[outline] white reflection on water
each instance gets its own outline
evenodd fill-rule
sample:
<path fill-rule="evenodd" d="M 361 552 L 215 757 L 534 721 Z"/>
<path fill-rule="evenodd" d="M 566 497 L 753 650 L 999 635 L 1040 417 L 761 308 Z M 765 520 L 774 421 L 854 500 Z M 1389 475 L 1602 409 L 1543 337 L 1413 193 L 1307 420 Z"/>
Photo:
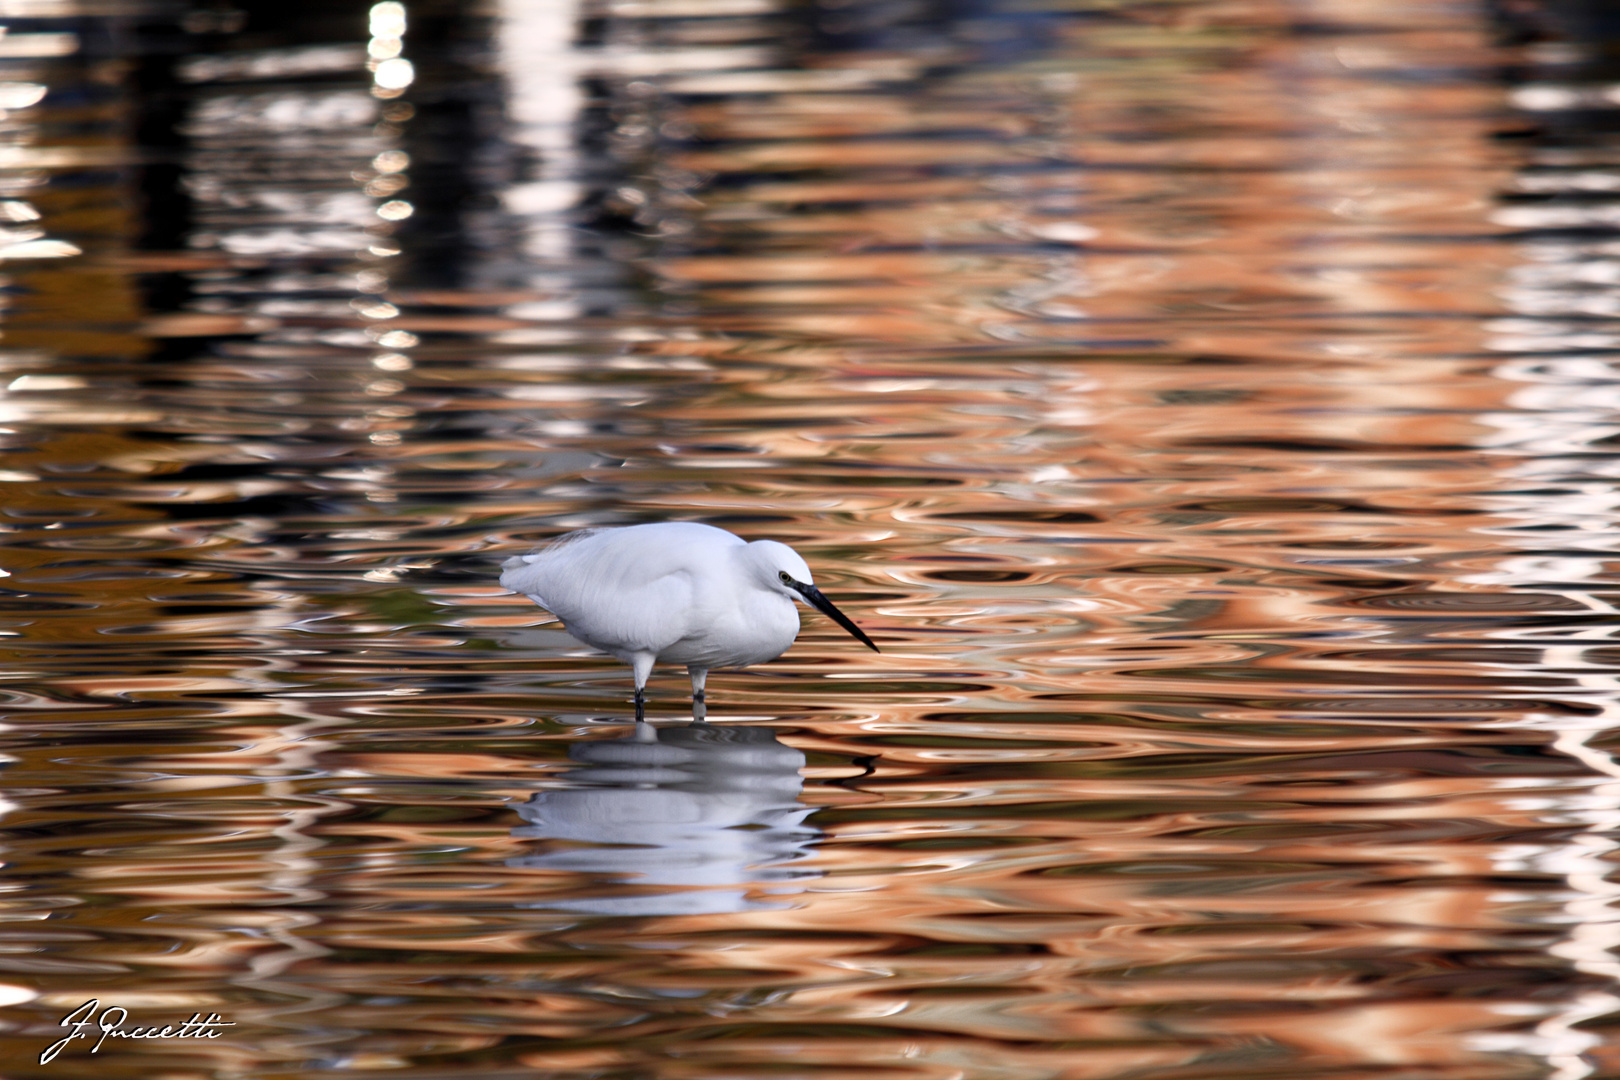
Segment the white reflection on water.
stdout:
<path fill-rule="evenodd" d="M 414 81 L 414 68 L 410 61 L 402 57 L 404 35 L 408 24 L 405 5 L 392 0 L 386 0 L 371 7 L 369 19 L 371 38 L 367 45 L 368 67 L 374 74 L 373 96 L 385 99 L 399 97 Z"/>
<path fill-rule="evenodd" d="M 371 132 L 378 119 L 378 103 L 365 90 L 357 88 L 291 88 L 254 92 L 221 92 L 200 100 L 186 128 L 193 145 L 185 185 L 198 206 L 197 225 L 189 241 L 194 248 L 217 247 L 236 255 L 348 254 L 362 250 L 374 241 L 375 201 L 358 188 L 356 173 L 393 144 Z"/>
<path fill-rule="evenodd" d="M 1498 850 L 1493 861 L 1503 874 L 1530 872 L 1561 876 L 1568 888 L 1560 916 L 1547 921 L 1567 925 L 1563 939 L 1547 950 L 1600 983 L 1558 1004 L 1529 1034 L 1498 1033 L 1477 1037 L 1481 1049 L 1535 1053 L 1551 1066 L 1550 1080 L 1579 1080 L 1596 1072 L 1588 1055 L 1604 1043 L 1603 1035 L 1582 1026 L 1620 1008 L 1620 965 L 1613 950 L 1620 947 L 1620 886 L 1611 881 L 1620 823 L 1620 761 L 1594 743 L 1620 726 L 1620 677 L 1590 650 L 1612 644 L 1612 625 L 1582 623 L 1579 630 L 1519 630 L 1494 632 L 1488 636 L 1544 642 L 1535 669 L 1570 676 L 1582 703 L 1599 708 L 1595 715 L 1530 714 L 1523 723 L 1556 732 L 1552 747 L 1583 763 L 1596 778 L 1546 802 L 1540 820 L 1575 829 L 1563 843 Z M 1541 362 L 1504 364 L 1497 374 L 1521 382 L 1531 370 L 1536 381 L 1508 397 L 1518 411 L 1492 415 L 1493 425 L 1513 435 L 1513 451 L 1526 456 L 1508 460 L 1501 472 L 1502 488 L 1531 488 L 1493 497 L 1503 515 L 1524 525 L 1492 530 L 1506 546 L 1560 549 L 1503 557 L 1489 570 L 1460 577 L 1461 581 L 1561 595 L 1594 611 L 1611 612 L 1616 536 L 1614 529 L 1615 502 L 1610 481 L 1593 481 L 1580 452 L 1611 432 L 1588 403 L 1620 383 L 1591 383 L 1596 366 L 1584 359 L 1571 357 Z M 1579 374 L 1558 386 L 1545 381 L 1563 365 Z M 1544 448 L 1555 456 L 1532 456 Z"/>
<path fill-rule="evenodd" d="M 341 43 L 270 50 L 233 56 L 199 58 L 181 65 L 179 75 L 190 83 L 208 84 L 250 81 L 261 84 L 253 89 L 204 91 L 182 128 L 192 141 L 183 183 L 197 205 L 196 223 L 187 242 L 194 248 L 215 248 L 236 256 L 315 255 L 381 258 L 398 253 L 388 239 L 395 223 L 412 215 L 411 203 L 391 197 L 407 187 L 408 156 L 398 149 L 399 136 L 414 110 L 405 104 L 379 104 L 399 97 L 415 78 L 410 62 L 399 55 L 407 22 L 404 5 L 390 1 L 372 7 L 369 44 Z M 275 82 L 318 73 L 337 79 L 370 71 L 370 85 L 305 86 Z M 388 280 L 374 270 L 363 291 L 380 294 Z M 313 314 L 281 310 L 270 314 Z"/>
<path fill-rule="evenodd" d="M 508 139 L 534 153 L 534 174 L 501 193 L 507 210 L 524 221 L 525 236 L 520 246 L 527 255 L 541 263 L 565 260 L 572 251 L 570 212 L 578 205 L 584 191 L 579 179 L 580 159 L 576 128 L 585 105 L 581 58 L 573 43 L 579 16 L 577 0 L 553 0 L 544 4 L 525 0 L 502 0 L 499 6 L 501 26 L 498 36 L 499 64 L 507 85 Z"/>
<path fill-rule="evenodd" d="M 38 992 L 30 988 L 6 983 L 0 983 L 0 1007 L 7 1007 L 25 1003 L 38 997 Z M 0 819 L 4 819 L 19 808 L 19 804 L 0 793 Z M 11 755 L 0 755 L 0 767 L 8 767 L 16 764 L 16 759 Z M 10 724 L 0 724 L 0 732 L 12 730 Z"/>
<path fill-rule="evenodd" d="M 39 168 L 52 153 L 37 146 L 42 134 L 37 108 L 47 96 L 46 71 L 40 62 L 51 57 L 72 55 L 78 49 L 78 38 L 74 33 L 26 34 L 8 33 L 0 26 L 0 117 L 0 164 L 6 166 L 0 175 L 0 260 L 64 258 L 82 253 L 77 245 L 49 237 L 38 210 L 20 196 L 46 183 L 46 176 Z"/>
<path fill-rule="evenodd" d="M 1620 401 L 1620 374 L 1607 352 L 1618 340 L 1608 319 L 1620 313 L 1620 247 L 1613 240 L 1541 235 L 1523 239 L 1496 295 L 1515 316 L 1486 324 L 1486 347 L 1492 352 L 1517 355 L 1491 371 L 1512 387 L 1502 408 L 1480 416 L 1490 434 L 1478 441 L 1500 456 L 1498 490 L 1487 497 L 1506 525 L 1481 530 L 1510 552 L 1460 581 L 1564 597 L 1593 612 L 1612 613 L 1620 535 L 1616 531 L 1615 465 L 1606 444 L 1620 433 L 1613 410 Z M 1604 1044 L 1603 1034 L 1584 1026 L 1620 1008 L 1620 885 L 1611 880 L 1620 828 L 1620 760 L 1596 743 L 1620 726 L 1620 678 L 1595 649 L 1613 644 L 1612 624 L 1583 622 L 1567 628 L 1520 628 L 1486 635 L 1542 644 L 1535 669 L 1569 676 L 1582 703 L 1597 708 L 1589 715 L 1530 714 L 1526 725 L 1556 732 L 1552 747 L 1586 765 L 1594 779 L 1536 803 L 1543 822 L 1572 828 L 1562 843 L 1499 849 L 1493 860 L 1500 873 L 1540 873 L 1562 878 L 1567 888 L 1559 915 L 1547 920 L 1568 927 L 1548 950 L 1596 982 L 1559 1003 L 1529 1033 L 1492 1033 L 1475 1039 L 1483 1049 L 1537 1054 L 1551 1067 L 1550 1080 L 1580 1080 L 1598 1069 L 1590 1055 Z M 1534 153 L 1512 187 L 1551 201 L 1501 208 L 1491 216 L 1498 225 L 1535 230 L 1620 222 L 1620 170 L 1602 167 L 1579 149 L 1549 146 Z M 1612 87 L 1532 83 L 1512 91 L 1512 104 L 1531 113 L 1620 105 Z"/>
<path fill-rule="evenodd" d="M 572 843 L 508 861 L 509 866 L 571 874 L 625 876 L 629 885 L 679 887 L 544 901 L 543 907 L 615 915 L 707 914 L 781 906 L 751 894 L 761 891 L 776 895 L 800 891 L 795 882 L 813 874 L 786 865 L 805 858 L 819 832 L 803 823 L 813 809 L 799 802 L 805 754 L 780 742 L 769 727 L 694 724 L 671 727 L 640 725 L 632 738 L 580 743 L 570 748 L 569 758 L 588 766 L 563 775 L 581 786 L 539 792 L 515 809 L 529 824 L 512 830 L 515 837 Z"/>

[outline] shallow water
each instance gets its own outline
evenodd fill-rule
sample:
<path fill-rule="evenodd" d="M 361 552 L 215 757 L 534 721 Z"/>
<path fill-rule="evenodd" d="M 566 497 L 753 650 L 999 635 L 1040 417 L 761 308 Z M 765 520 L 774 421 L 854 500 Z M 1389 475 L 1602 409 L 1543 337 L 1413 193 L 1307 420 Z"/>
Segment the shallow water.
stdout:
<path fill-rule="evenodd" d="M 0 985 L 10 1077 L 305 1078 L 368 1070 L 420 1077 L 1516 1080 L 1618 1076 L 1617 696 L 1620 107 L 1603 8 L 1357 0 L 789 5 L 770 0 L 282 5 L 273 10 L 0 0 L 0 234 L 5 754 Z M 873 656 L 817 615 L 781 661 L 710 678 L 710 726 L 690 728 L 681 672 L 654 679 L 655 740 L 631 736 L 627 674 L 494 583 L 500 558 L 567 529 L 675 518 L 794 543 L 825 590 L 884 646 Z M 218 1013 L 220 1038 L 78 1041 L 41 1065 L 66 1013 L 91 998 L 148 1025 Z"/>

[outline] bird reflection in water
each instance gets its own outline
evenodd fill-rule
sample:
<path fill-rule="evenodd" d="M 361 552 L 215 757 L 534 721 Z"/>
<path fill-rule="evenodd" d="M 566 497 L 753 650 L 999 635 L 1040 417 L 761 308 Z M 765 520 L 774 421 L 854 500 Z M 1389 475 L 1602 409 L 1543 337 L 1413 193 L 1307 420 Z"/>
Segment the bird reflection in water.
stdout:
<path fill-rule="evenodd" d="M 631 738 L 579 743 L 570 748 L 570 758 L 585 767 L 567 771 L 562 778 L 578 786 L 540 792 L 516 810 L 529 823 L 513 830 L 514 837 L 567 843 L 507 861 L 509 866 L 566 873 L 622 877 L 623 882 L 595 896 L 571 895 L 539 906 L 609 915 L 669 915 L 718 913 L 781 906 L 757 894 L 781 895 L 799 891 L 799 882 L 816 874 L 790 865 L 807 857 L 818 833 L 803 822 L 813 809 L 799 802 L 805 754 L 783 743 L 766 727 L 695 723 L 665 729 L 642 723 Z"/>

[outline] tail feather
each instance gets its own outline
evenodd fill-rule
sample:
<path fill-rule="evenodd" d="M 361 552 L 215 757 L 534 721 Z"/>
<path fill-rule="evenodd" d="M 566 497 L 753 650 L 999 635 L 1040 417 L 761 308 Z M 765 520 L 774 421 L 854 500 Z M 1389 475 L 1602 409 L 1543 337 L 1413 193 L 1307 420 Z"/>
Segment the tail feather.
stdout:
<path fill-rule="evenodd" d="M 504 588 L 527 596 L 541 606 L 551 610 L 551 606 L 544 597 L 542 591 L 547 563 L 558 554 L 559 550 L 579 541 L 602 532 L 603 528 L 587 528 L 564 534 L 555 538 L 540 548 L 530 553 L 512 556 L 503 561 L 500 583 Z"/>
<path fill-rule="evenodd" d="M 528 596 L 543 607 L 549 607 L 539 591 L 540 587 L 541 567 L 536 565 L 536 561 L 541 557 L 541 553 L 511 557 L 502 563 L 503 572 L 500 578 L 500 584 L 511 591 Z"/>

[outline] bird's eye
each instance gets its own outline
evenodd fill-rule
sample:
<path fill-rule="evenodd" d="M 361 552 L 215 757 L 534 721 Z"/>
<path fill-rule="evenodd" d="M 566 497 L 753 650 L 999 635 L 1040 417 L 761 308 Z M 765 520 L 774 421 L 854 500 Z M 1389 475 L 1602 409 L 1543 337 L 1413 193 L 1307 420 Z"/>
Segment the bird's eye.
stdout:
<path fill-rule="evenodd" d="M 782 583 L 791 585 L 794 579 L 786 572 L 779 572 L 779 578 Z"/>

